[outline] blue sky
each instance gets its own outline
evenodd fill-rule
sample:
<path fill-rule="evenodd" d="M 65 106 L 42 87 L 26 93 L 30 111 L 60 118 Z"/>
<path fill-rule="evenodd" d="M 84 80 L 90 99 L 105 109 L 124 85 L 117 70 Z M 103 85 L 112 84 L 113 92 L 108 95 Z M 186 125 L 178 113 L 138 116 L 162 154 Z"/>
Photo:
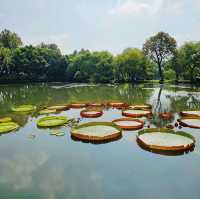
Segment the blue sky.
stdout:
<path fill-rule="evenodd" d="M 181 45 L 186 41 L 191 41 L 200 40 L 200 0 L 0 0 L 0 30 L 7 28 L 18 33 L 22 38 L 25 44 L 38 44 L 42 41 L 49 43 L 57 43 L 63 53 L 69 53 L 76 49 L 86 48 L 93 51 L 98 50 L 108 50 L 115 54 L 120 53 L 124 48 L 131 47 L 135 47 L 142 48 L 145 39 L 159 31 L 166 31 L 177 39 L 178 44 Z"/>

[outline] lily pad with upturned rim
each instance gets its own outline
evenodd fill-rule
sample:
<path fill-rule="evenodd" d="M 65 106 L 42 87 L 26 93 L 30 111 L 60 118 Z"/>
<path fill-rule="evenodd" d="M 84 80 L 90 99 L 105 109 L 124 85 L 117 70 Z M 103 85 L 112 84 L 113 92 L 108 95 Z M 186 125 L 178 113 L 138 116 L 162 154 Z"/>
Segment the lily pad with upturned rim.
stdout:
<path fill-rule="evenodd" d="M 123 116 L 132 117 L 139 117 L 148 116 L 152 115 L 152 112 L 148 110 L 138 110 L 128 109 L 123 111 L 122 110 L 122 114 Z"/>
<path fill-rule="evenodd" d="M 12 111 L 17 112 L 30 112 L 36 110 L 36 106 L 30 105 L 19 105 L 21 106 L 13 107 L 11 109 Z"/>
<path fill-rule="evenodd" d="M 67 123 L 68 121 L 67 117 L 63 116 L 46 116 L 48 117 L 44 117 L 38 120 L 37 122 L 37 126 L 42 127 L 48 127 L 61 126 Z"/>
<path fill-rule="evenodd" d="M 200 118 L 181 118 L 183 119 L 178 119 L 179 124 L 182 126 L 187 127 L 200 129 Z"/>
<path fill-rule="evenodd" d="M 117 138 L 120 138 L 122 135 L 121 129 L 116 125 L 110 122 L 90 122 L 88 123 L 82 124 L 72 129 L 71 132 L 72 137 L 82 140 L 91 141 L 100 141 L 113 140 Z"/>
<path fill-rule="evenodd" d="M 112 121 L 115 124 L 121 128 L 121 129 L 126 130 L 137 130 L 143 128 L 144 124 L 144 121 L 136 119 L 128 118 L 119 118 L 121 119 L 116 119 Z"/>
<path fill-rule="evenodd" d="M 86 110 L 82 110 L 80 113 L 81 116 L 87 118 L 95 118 L 99 117 L 103 115 L 103 111 L 97 110 L 90 110 L 84 109 Z"/>
<path fill-rule="evenodd" d="M 76 109 L 83 108 L 87 106 L 87 104 L 83 103 L 71 103 L 70 108 L 75 108 Z"/>
<path fill-rule="evenodd" d="M 195 143 L 195 138 L 191 135 L 185 132 L 180 131 L 176 132 L 172 130 L 164 128 L 154 128 L 150 129 L 146 129 L 138 132 L 137 140 L 139 144 L 150 149 L 155 150 L 174 151 L 184 151 L 188 150 L 193 147 L 194 147 Z"/>
<path fill-rule="evenodd" d="M 7 122 L 3 123 L 0 123 L 0 134 L 2 134 L 10 132 L 15 130 L 19 128 L 19 125 L 17 123 L 13 122 Z"/>
<path fill-rule="evenodd" d="M 2 117 L 4 118 L 0 118 L 0 123 L 9 122 L 13 121 L 12 120 L 12 118 L 10 117 Z"/>
<path fill-rule="evenodd" d="M 51 109 L 53 110 L 46 109 L 42 110 L 38 113 L 42 115 L 43 114 L 47 114 L 56 113 L 58 111 Z"/>
<path fill-rule="evenodd" d="M 123 108 L 127 107 L 127 104 L 123 102 L 110 102 L 109 101 L 108 106 L 115 108 Z"/>
<path fill-rule="evenodd" d="M 47 107 L 48 110 L 52 110 L 61 111 L 68 110 L 69 108 L 69 106 L 67 105 L 59 105 L 55 106 L 51 106 Z"/>
<path fill-rule="evenodd" d="M 200 117 L 200 111 L 182 111 L 181 110 L 180 115 L 185 117 L 186 115 L 186 117 L 189 116 L 193 116 Z"/>
<path fill-rule="evenodd" d="M 152 109 L 152 106 L 149 104 L 134 104 L 136 105 L 131 105 L 128 107 L 129 109 L 140 110 Z"/>

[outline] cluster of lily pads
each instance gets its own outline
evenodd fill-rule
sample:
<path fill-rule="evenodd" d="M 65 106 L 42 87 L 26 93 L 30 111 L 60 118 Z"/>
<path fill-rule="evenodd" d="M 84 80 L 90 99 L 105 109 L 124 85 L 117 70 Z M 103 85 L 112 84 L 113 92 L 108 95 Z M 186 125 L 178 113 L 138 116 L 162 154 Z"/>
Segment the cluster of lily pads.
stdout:
<path fill-rule="evenodd" d="M 118 139 L 122 137 L 122 130 L 138 130 L 144 128 L 144 121 L 138 118 L 145 117 L 152 118 L 152 106 L 148 104 L 131 105 L 121 102 L 110 102 L 105 104 L 101 103 L 92 103 L 88 104 L 80 103 L 73 103 L 70 105 L 50 106 L 38 111 L 38 113 L 47 115 L 67 110 L 71 108 L 76 108 L 81 109 L 80 114 L 81 117 L 92 118 L 102 117 L 103 113 L 103 109 L 106 107 L 121 109 L 124 118 L 115 119 L 111 122 L 90 122 L 79 125 L 78 126 L 79 120 L 74 118 L 70 119 L 64 116 L 47 116 L 40 118 L 37 122 L 37 126 L 41 128 L 48 128 L 60 126 L 71 127 L 71 135 L 73 139 L 78 139 L 86 141 L 109 141 Z M 195 141 L 194 137 L 187 133 L 180 131 L 177 132 L 171 129 L 173 126 L 168 125 L 168 128 L 150 128 L 138 132 L 137 139 L 139 144 L 152 150 L 155 149 L 171 151 L 176 151 L 187 150 L 195 146 Z M 200 111 L 181 111 L 182 118 L 178 120 L 175 126 L 185 126 L 193 128 L 200 128 Z M 19 125 L 13 121 L 9 116 L 4 118 L 0 118 L 0 134 L 9 132 L 18 129 Z M 11 108 L 12 111 L 17 112 L 28 113 L 36 111 L 38 107 L 31 105 L 23 105 Z M 173 113 L 164 112 L 159 114 L 159 117 L 167 120 L 173 118 Z M 62 136 L 66 134 L 58 130 L 53 130 L 49 135 Z"/>

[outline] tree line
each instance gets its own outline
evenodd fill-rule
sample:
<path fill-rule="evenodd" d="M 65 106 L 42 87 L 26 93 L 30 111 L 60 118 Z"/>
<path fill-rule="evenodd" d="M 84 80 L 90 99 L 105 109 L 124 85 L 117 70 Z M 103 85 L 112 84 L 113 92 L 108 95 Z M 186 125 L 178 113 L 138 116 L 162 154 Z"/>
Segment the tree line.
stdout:
<path fill-rule="evenodd" d="M 188 42 L 178 48 L 176 40 L 167 33 L 160 32 L 146 40 L 143 45 L 143 49 L 131 48 L 125 49 L 122 53 L 115 56 L 107 51 L 92 52 L 88 50 L 83 49 L 79 51 L 75 51 L 71 54 L 63 55 L 56 44 L 49 44 L 41 43 L 37 46 L 29 45 L 24 46 L 21 38 L 15 33 L 5 29 L 0 32 L 0 83 L 7 83 L 30 82 L 52 82 L 56 81 L 63 82 L 83 82 L 106 83 L 140 82 L 146 80 L 159 80 L 162 82 L 165 80 L 169 80 L 182 81 L 189 80 L 192 82 L 198 82 L 200 79 L 200 42 Z"/>

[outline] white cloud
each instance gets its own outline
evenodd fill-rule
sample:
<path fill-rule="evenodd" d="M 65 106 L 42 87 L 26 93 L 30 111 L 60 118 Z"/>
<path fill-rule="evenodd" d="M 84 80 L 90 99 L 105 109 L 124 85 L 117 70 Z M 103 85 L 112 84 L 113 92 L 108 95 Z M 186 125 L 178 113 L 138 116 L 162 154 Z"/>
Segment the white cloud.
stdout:
<path fill-rule="evenodd" d="M 144 1 L 142 2 L 138 0 L 129 0 L 125 1 L 123 3 L 119 2 L 112 8 L 108 11 L 109 14 L 115 16 L 146 16 L 146 14 L 148 14 L 152 15 L 158 12 L 158 11 L 162 4 L 163 0 L 152 0 L 151 2 L 149 1 Z"/>

